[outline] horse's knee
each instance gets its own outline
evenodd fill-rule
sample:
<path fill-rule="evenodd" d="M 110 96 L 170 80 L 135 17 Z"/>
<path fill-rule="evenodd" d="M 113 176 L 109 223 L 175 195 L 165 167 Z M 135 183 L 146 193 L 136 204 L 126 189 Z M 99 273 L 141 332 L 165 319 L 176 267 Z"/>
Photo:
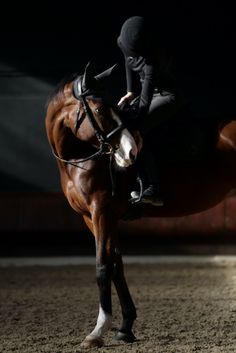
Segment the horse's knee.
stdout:
<path fill-rule="evenodd" d="M 106 287 L 111 281 L 111 279 L 113 275 L 114 268 L 113 264 L 108 264 L 110 265 L 97 265 L 96 268 L 96 274 L 97 282 L 98 286 L 102 288 L 102 287 Z"/>
<path fill-rule="evenodd" d="M 124 268 L 123 263 L 120 255 L 119 257 L 117 257 L 115 262 L 114 264 L 114 268 L 113 275 L 114 279 L 119 279 L 120 277 L 124 277 Z"/>

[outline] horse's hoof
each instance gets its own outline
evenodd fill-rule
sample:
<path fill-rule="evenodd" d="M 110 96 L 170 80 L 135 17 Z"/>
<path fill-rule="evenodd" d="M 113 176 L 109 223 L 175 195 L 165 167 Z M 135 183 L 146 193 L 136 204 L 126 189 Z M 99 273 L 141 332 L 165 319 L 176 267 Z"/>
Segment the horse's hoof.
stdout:
<path fill-rule="evenodd" d="M 89 336 L 87 336 L 83 342 L 82 342 L 80 346 L 82 347 L 80 348 L 93 348 L 98 347 L 98 348 L 103 346 L 104 344 L 104 343 L 103 339 Z"/>
<path fill-rule="evenodd" d="M 124 341 L 128 343 L 131 343 L 135 341 L 136 339 L 136 338 L 132 332 L 128 333 L 123 333 L 125 332 L 118 331 L 117 335 L 113 338 L 116 340 L 120 340 Z"/>

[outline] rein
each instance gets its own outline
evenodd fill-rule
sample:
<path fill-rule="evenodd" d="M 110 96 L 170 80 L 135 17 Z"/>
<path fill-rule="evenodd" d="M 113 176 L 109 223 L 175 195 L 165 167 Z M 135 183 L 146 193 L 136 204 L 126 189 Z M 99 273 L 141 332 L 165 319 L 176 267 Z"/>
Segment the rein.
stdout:
<path fill-rule="evenodd" d="M 111 145 L 107 143 L 103 143 L 100 147 L 98 151 L 91 155 L 87 157 L 79 159 L 72 159 L 68 160 L 64 159 L 57 155 L 55 151 L 53 149 L 52 151 L 53 155 L 59 160 L 62 162 L 72 165 L 79 168 L 83 168 L 78 165 L 89 160 L 93 160 L 101 156 L 106 154 L 108 155 L 112 155 L 114 154 L 113 149 Z M 109 148 L 106 150 L 107 146 Z"/>

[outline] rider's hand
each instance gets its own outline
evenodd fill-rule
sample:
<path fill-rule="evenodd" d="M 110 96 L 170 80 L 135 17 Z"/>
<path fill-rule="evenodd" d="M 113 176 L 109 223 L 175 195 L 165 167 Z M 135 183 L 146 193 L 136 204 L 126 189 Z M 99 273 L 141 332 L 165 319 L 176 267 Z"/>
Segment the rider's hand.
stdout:
<path fill-rule="evenodd" d="M 134 93 L 132 92 L 128 92 L 125 96 L 121 97 L 121 98 L 118 103 L 117 105 L 120 106 L 124 104 L 131 104 L 129 103 L 133 100 L 134 96 Z"/>

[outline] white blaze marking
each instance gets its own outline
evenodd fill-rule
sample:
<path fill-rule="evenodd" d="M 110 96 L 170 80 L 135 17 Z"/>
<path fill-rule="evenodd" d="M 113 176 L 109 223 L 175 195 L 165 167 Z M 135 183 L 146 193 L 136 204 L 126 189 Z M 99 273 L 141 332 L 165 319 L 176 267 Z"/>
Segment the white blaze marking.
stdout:
<path fill-rule="evenodd" d="M 121 135 L 120 142 L 120 148 L 116 151 L 115 155 L 116 163 L 121 167 L 127 167 L 132 164 L 133 164 L 133 160 L 129 159 L 131 154 L 136 157 L 138 153 L 138 149 L 134 139 L 127 129 L 124 129 Z"/>
<path fill-rule="evenodd" d="M 96 326 L 95 327 L 93 331 L 86 337 L 89 338 L 94 338 L 94 337 L 98 338 L 102 338 L 102 337 L 107 330 L 111 327 L 112 320 L 112 316 L 109 314 L 104 312 L 100 305 L 99 309 L 99 313 Z"/>
<path fill-rule="evenodd" d="M 130 159 L 130 155 L 132 151 L 132 155 L 136 157 L 138 153 L 138 149 L 135 141 L 133 137 L 127 129 L 124 129 L 121 134 L 120 143 L 120 148 L 116 151 L 115 156 L 116 162 L 118 166 L 123 167 L 127 167 L 132 164 L 134 163 Z M 117 122 L 118 125 L 121 125 L 122 123 L 118 115 L 113 111 L 112 110 L 112 115 L 113 119 Z"/>

